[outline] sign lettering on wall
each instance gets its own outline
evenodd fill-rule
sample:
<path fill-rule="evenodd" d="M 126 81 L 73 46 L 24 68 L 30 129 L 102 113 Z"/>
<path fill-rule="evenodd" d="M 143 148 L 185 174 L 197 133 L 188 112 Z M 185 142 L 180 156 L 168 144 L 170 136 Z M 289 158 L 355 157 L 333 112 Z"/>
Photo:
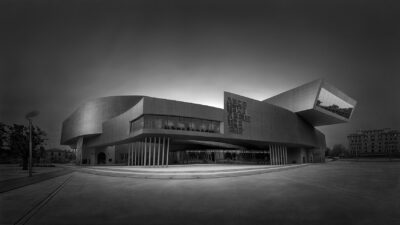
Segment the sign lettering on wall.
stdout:
<path fill-rule="evenodd" d="M 228 126 L 229 130 L 231 133 L 242 134 L 243 132 L 243 122 L 250 122 L 250 117 L 247 113 L 247 103 L 234 98 L 228 97 L 227 96 L 227 101 L 226 103 L 228 115 Z"/>

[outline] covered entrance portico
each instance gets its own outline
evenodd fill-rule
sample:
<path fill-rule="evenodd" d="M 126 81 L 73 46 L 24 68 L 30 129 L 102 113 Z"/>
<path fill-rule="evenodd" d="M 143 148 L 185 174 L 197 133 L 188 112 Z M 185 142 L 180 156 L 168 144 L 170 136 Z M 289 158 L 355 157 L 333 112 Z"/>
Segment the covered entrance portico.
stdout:
<path fill-rule="evenodd" d="M 182 140 L 173 140 L 169 137 L 165 136 L 154 136 L 152 137 L 145 137 L 138 141 L 132 142 L 128 144 L 127 158 L 127 162 L 125 161 L 128 166 L 167 166 L 173 164 L 200 164 L 215 163 L 238 164 L 250 164 L 273 165 L 283 165 L 288 164 L 287 146 L 276 144 L 265 145 L 265 149 L 245 149 L 239 146 L 209 141 L 185 140 L 183 143 Z"/>

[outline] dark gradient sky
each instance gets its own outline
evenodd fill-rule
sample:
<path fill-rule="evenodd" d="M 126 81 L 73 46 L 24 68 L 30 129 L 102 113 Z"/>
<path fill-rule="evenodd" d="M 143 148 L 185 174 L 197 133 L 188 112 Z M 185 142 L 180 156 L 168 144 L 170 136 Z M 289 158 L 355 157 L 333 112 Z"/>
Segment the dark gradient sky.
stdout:
<path fill-rule="evenodd" d="M 111 95 L 146 95 L 223 107 L 223 91 L 229 91 L 255 99 L 262 100 L 315 79 L 323 78 L 358 101 L 358 106 L 350 123 L 319 127 L 326 135 L 328 146 L 338 143 L 347 144 L 346 135 L 358 129 L 391 128 L 400 129 L 400 8 L 396 1 L 180 1 L 101 1 L 97 0 L 65 1 L 34 1 L 2 0 L 0 6 L 0 121 L 8 123 L 26 123 L 23 116 L 32 109 L 41 110 L 41 115 L 34 121 L 48 132 L 48 147 L 58 147 L 62 121 L 81 104 L 90 99 Z"/>

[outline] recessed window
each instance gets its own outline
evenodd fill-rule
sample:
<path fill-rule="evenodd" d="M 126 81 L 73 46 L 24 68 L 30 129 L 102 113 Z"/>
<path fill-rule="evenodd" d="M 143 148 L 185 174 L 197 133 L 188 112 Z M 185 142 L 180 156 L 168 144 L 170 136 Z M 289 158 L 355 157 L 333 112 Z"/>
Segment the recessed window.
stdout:
<path fill-rule="evenodd" d="M 317 108 L 318 107 L 326 110 L 346 118 L 350 118 L 351 113 L 354 107 L 354 106 L 345 101 L 327 90 L 323 88 L 322 87 L 316 104 Z"/>
<path fill-rule="evenodd" d="M 220 133 L 220 121 L 206 120 L 202 119 L 185 117 L 175 116 L 153 115 L 144 115 L 139 118 L 135 120 L 131 121 L 130 128 L 131 126 L 130 133 L 140 129 L 165 129 L 170 130 L 191 131 L 199 132 L 216 133 Z"/>

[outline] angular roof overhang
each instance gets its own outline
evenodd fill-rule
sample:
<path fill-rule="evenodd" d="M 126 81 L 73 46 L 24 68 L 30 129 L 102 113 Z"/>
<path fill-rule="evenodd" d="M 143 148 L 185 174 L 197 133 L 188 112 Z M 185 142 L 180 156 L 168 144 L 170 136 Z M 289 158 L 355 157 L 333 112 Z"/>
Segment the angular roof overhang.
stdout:
<path fill-rule="evenodd" d="M 326 82 L 321 79 L 319 79 L 282 93 L 265 100 L 263 101 L 265 102 L 276 105 L 294 112 L 303 118 L 309 123 L 314 126 L 331 125 L 331 124 L 344 123 L 349 121 L 354 111 L 356 105 L 356 101 L 335 87 Z"/>

